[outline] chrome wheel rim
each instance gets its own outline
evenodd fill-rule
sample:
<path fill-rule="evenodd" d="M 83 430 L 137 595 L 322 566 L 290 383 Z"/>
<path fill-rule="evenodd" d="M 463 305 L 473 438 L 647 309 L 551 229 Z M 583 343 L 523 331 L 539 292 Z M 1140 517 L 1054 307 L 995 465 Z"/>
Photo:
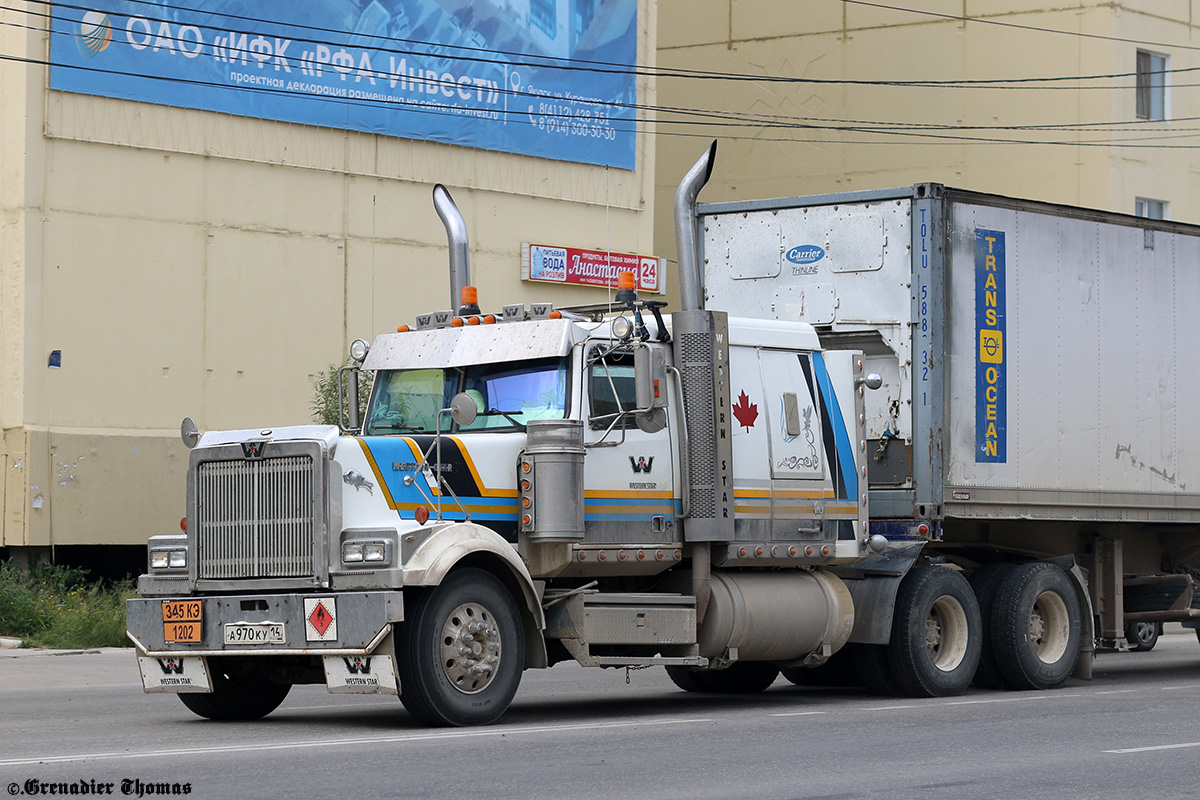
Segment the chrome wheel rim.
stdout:
<path fill-rule="evenodd" d="M 478 603 L 464 603 L 450 613 L 443 626 L 440 644 L 442 669 L 449 683 L 457 690 L 465 694 L 476 694 L 485 690 L 495 678 L 502 653 L 501 634 L 493 616 L 486 607 Z"/>

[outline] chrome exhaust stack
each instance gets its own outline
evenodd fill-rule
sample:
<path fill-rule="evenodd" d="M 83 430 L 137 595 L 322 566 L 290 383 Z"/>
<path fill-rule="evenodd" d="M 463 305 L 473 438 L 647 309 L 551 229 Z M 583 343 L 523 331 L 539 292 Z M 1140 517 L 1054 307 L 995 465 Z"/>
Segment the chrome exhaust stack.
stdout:
<path fill-rule="evenodd" d="M 703 310 L 704 304 L 696 232 L 696 207 L 698 194 L 710 178 L 714 164 L 717 144 L 715 139 L 706 152 L 687 172 L 678 186 L 674 202 L 674 218 L 677 249 L 677 258 L 680 286 L 680 311 Z"/>
<path fill-rule="evenodd" d="M 449 251 L 451 309 L 458 309 L 464 304 L 463 289 L 470 285 L 469 243 L 465 221 L 447 189 L 441 184 L 437 184 L 432 192 L 435 208 L 447 232 Z"/>

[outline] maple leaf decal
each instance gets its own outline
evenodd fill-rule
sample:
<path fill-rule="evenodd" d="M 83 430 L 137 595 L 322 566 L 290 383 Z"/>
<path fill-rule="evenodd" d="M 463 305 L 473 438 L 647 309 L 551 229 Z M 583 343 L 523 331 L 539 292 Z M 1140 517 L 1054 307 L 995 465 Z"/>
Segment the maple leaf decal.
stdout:
<path fill-rule="evenodd" d="M 757 404 L 750 403 L 748 397 L 743 390 L 739 395 L 737 402 L 733 407 L 733 413 L 740 425 L 748 430 L 754 425 L 758 415 Z"/>

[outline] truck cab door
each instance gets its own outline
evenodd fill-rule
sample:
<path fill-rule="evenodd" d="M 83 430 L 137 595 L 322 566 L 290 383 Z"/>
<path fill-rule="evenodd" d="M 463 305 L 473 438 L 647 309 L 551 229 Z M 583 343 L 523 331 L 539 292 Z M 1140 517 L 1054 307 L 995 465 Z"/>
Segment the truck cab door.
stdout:
<path fill-rule="evenodd" d="M 639 544 L 671 543 L 679 539 L 675 531 L 674 464 L 670 429 L 662 416 L 663 426 L 649 425 L 645 431 L 637 424 L 634 355 L 632 349 L 612 349 L 597 343 L 586 350 L 584 359 L 582 411 L 585 422 L 585 538 L 588 543 Z"/>

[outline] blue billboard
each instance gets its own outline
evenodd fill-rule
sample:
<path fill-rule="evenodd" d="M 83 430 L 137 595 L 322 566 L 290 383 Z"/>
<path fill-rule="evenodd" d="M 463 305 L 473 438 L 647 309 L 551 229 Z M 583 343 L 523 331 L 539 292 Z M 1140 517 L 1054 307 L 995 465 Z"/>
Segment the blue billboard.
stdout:
<path fill-rule="evenodd" d="M 55 4 L 52 27 L 50 84 L 52 89 L 358 131 L 628 169 L 635 164 L 637 0 L 257 0 L 95 0 L 84 5 Z"/>

